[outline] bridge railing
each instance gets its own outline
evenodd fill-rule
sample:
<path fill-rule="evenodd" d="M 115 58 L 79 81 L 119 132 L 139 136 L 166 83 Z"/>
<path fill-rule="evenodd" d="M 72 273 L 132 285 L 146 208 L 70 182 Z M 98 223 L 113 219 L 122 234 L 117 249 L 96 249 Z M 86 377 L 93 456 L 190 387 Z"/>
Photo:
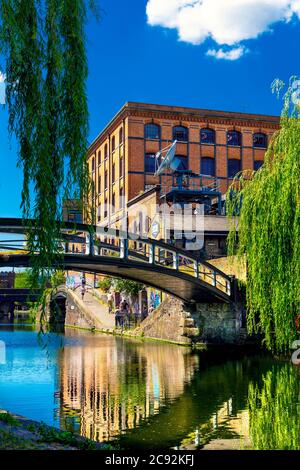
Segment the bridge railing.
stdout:
<path fill-rule="evenodd" d="M 198 280 L 207 284 L 231 297 L 231 278 L 207 262 L 199 259 L 188 252 L 184 250 L 157 240 L 138 238 L 136 235 L 126 234 L 116 231 L 111 235 L 109 230 L 102 233 L 90 231 L 90 227 L 82 225 L 77 229 L 65 228 L 62 232 L 61 249 L 66 253 L 72 253 L 73 255 L 115 258 L 154 265 L 169 269 Z M 0 254 L 11 254 L 14 250 L 22 252 L 24 248 L 25 237 L 16 239 L 6 239 L 0 242 Z M 9 221 L 5 221 L 10 234 L 15 230 L 16 220 L 11 228 L 9 225 Z M 4 233 L 4 228 L 0 226 L 0 232 Z M 109 237 L 113 242 L 108 242 Z"/>

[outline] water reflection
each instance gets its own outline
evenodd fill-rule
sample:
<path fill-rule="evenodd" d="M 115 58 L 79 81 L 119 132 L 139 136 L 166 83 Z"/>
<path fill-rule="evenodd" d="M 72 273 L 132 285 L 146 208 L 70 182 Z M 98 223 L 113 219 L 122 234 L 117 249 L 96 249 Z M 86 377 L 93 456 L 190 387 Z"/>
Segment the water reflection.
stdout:
<path fill-rule="evenodd" d="M 0 407 L 62 428 L 76 431 L 95 440 L 117 442 L 122 449 L 154 449 L 163 448 L 198 449 L 204 447 L 210 449 L 300 449 L 299 411 L 300 397 L 299 369 L 287 363 L 277 362 L 270 357 L 261 355 L 257 356 L 229 357 L 228 353 L 191 353 L 188 349 L 174 345 L 127 340 L 118 337 L 68 330 L 65 335 L 46 334 L 38 336 L 36 331 L 26 331 L 19 328 L 0 327 L 0 341 L 4 343 L 5 353 L 0 354 Z"/>
<path fill-rule="evenodd" d="M 250 432 L 251 440 L 255 449 L 300 450 L 300 382 L 299 371 L 293 366 L 289 364 L 285 364 L 281 367 L 275 366 L 263 376 L 263 387 L 250 383 L 249 392 Z"/>
<path fill-rule="evenodd" d="M 143 420 L 159 412 L 161 408 L 182 394 L 186 384 L 190 382 L 199 363 L 199 357 L 190 353 L 188 349 L 162 344 L 129 341 L 110 336 L 104 337 L 93 337 L 74 348 L 66 346 L 60 354 L 59 360 L 60 380 L 60 399 L 61 403 L 59 413 L 61 426 L 66 429 L 79 431 L 84 436 L 100 441 L 110 440 L 126 430 L 136 428 Z M 76 335 L 75 331 L 68 334 Z"/>

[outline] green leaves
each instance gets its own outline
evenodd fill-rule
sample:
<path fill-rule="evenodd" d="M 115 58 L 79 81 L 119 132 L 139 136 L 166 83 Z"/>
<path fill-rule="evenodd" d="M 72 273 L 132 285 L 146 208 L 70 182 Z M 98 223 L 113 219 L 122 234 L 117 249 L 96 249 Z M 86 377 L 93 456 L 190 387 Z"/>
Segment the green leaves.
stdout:
<path fill-rule="evenodd" d="M 90 187 L 86 157 L 88 126 L 88 112 L 86 92 L 87 64 L 85 41 L 86 4 L 91 3 L 86 0 L 0 0 L 0 54 L 5 57 L 6 91 L 6 99 L 9 115 L 9 132 L 15 135 L 19 144 L 19 164 L 22 168 L 24 176 L 21 205 L 24 217 L 33 219 L 28 235 L 28 246 L 32 253 L 39 251 L 39 256 L 32 257 L 32 270 L 37 278 L 47 280 L 51 273 L 59 252 L 59 233 L 60 225 L 55 222 L 60 219 L 63 198 L 88 198 Z"/>
<path fill-rule="evenodd" d="M 228 240 L 229 254 L 234 254 L 237 245 L 237 254 L 240 259 L 246 257 L 247 267 L 247 288 L 248 328 L 250 332 L 257 331 L 263 333 L 266 346 L 270 349 L 284 351 L 288 349 L 296 334 L 295 317 L 300 311 L 300 238 L 300 128 L 299 111 L 292 98 L 298 82 L 295 77 L 290 83 L 287 91 L 283 98 L 284 106 L 281 122 L 281 130 L 274 136 L 267 153 L 263 167 L 255 173 L 239 175 L 233 183 L 227 197 L 227 208 L 231 223 L 231 230 Z M 235 221 L 236 207 L 241 198 L 242 202 L 239 219 L 238 246 L 235 231 Z"/>
<path fill-rule="evenodd" d="M 254 448 L 260 450 L 300 450 L 300 426 L 298 416 L 298 407 L 300 392 L 299 378 L 295 368 L 288 364 L 284 365 L 269 371 L 263 377 L 263 384 L 261 388 L 251 383 L 249 389 L 248 401 L 250 420 L 250 435 Z"/>

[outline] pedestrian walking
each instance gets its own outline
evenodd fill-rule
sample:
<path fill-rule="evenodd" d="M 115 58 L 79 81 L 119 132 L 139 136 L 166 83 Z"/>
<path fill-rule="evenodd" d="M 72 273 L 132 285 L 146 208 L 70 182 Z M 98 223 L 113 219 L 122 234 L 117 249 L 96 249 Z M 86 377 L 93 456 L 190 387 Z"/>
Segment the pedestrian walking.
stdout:
<path fill-rule="evenodd" d="M 82 301 L 84 301 L 85 290 L 85 286 L 83 285 L 81 288 L 81 293 Z"/>
<path fill-rule="evenodd" d="M 109 313 L 112 313 L 113 309 L 113 294 L 109 292 L 107 295 L 107 301 L 108 305 Z"/>

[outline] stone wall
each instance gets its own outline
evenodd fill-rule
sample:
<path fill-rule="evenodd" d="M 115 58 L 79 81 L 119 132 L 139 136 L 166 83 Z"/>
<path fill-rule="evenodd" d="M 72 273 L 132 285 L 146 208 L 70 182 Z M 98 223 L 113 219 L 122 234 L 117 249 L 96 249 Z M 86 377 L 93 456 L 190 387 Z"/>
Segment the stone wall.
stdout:
<path fill-rule="evenodd" d="M 90 329 L 97 328 L 101 329 L 104 327 L 101 323 L 92 313 L 86 306 L 72 291 L 68 291 L 66 305 L 66 309 L 65 326 L 74 326 L 82 328 L 86 328 Z"/>
<path fill-rule="evenodd" d="M 199 329 L 200 334 L 199 337 L 200 341 L 211 343 L 224 343 L 231 344 L 238 343 L 240 338 L 241 322 L 241 312 L 240 310 L 241 306 L 237 304 L 215 303 L 210 304 L 197 304 L 193 314 L 193 318 Z"/>
<path fill-rule="evenodd" d="M 181 301 L 172 297 L 167 296 L 160 306 L 148 317 L 143 321 L 140 327 L 136 328 L 134 332 L 135 335 L 142 335 L 148 338 L 160 339 L 188 345 L 192 343 L 192 339 L 199 334 L 198 330 L 192 317 L 188 306 Z"/>
<path fill-rule="evenodd" d="M 177 299 L 167 296 L 158 309 L 145 319 L 139 327 L 133 331 L 135 335 L 143 335 L 148 338 L 162 339 L 188 345 L 194 343 L 236 344 L 246 340 L 243 334 L 242 324 L 243 312 L 244 308 L 242 302 L 229 304 L 219 303 L 188 305 Z"/>

